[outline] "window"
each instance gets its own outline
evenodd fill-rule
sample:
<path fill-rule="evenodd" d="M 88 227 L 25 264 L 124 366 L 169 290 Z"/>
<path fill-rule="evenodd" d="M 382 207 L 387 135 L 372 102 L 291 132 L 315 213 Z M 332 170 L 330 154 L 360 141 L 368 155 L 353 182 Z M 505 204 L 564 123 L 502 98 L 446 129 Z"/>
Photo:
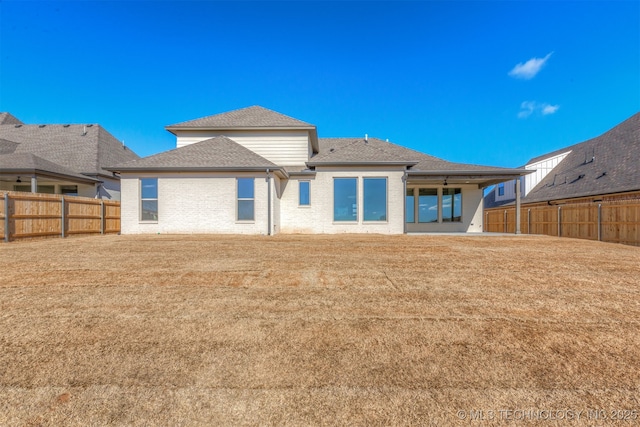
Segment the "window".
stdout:
<path fill-rule="evenodd" d="M 310 181 L 299 181 L 299 205 L 302 206 L 309 206 L 310 204 Z"/>
<path fill-rule="evenodd" d="M 334 221 L 357 221 L 357 178 L 334 178 Z"/>
<path fill-rule="evenodd" d="M 500 183 L 499 185 L 498 183 L 498 196 L 504 196 L 504 183 Z"/>
<path fill-rule="evenodd" d="M 415 207 L 414 188 L 406 188 L 406 197 L 405 201 L 406 205 L 405 209 L 406 213 L 406 222 L 411 223 L 415 222 Z"/>
<path fill-rule="evenodd" d="M 421 223 L 429 223 L 438 222 L 438 193 L 436 188 L 419 188 L 418 195 L 419 210 L 418 211 L 418 221 Z"/>
<path fill-rule="evenodd" d="M 237 221 L 254 221 L 254 178 L 237 178 Z"/>
<path fill-rule="evenodd" d="M 158 221 L 158 178 L 140 178 L 141 188 L 141 221 Z"/>
<path fill-rule="evenodd" d="M 364 221 L 387 221 L 387 178 L 363 178 L 363 205 Z"/>
<path fill-rule="evenodd" d="M 442 222 L 461 222 L 461 200 L 462 196 L 460 188 L 444 188 L 442 198 Z"/>
<path fill-rule="evenodd" d="M 61 186 L 60 189 L 61 194 L 65 195 L 76 196 L 78 195 L 78 192 L 77 185 L 70 185 L 68 186 Z"/>

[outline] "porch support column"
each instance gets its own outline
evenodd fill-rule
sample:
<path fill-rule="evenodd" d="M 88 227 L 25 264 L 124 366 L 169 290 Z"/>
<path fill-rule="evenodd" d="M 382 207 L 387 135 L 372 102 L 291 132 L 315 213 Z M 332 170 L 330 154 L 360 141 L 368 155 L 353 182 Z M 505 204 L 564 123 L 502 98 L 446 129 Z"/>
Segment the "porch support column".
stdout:
<path fill-rule="evenodd" d="M 34 174 L 31 178 L 31 192 L 33 193 L 37 193 L 37 178 Z"/>
<path fill-rule="evenodd" d="M 521 234 L 520 220 L 521 218 L 521 182 L 519 178 L 515 180 L 516 200 L 516 209 L 515 222 L 516 220 L 515 227 L 515 234 Z"/>

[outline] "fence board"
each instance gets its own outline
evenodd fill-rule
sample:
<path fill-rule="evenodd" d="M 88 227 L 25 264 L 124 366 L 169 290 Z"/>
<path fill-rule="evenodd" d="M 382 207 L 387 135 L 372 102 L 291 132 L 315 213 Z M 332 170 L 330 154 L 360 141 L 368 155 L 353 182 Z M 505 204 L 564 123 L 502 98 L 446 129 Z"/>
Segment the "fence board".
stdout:
<path fill-rule="evenodd" d="M 55 236 L 61 236 L 64 227 L 64 235 L 112 233 L 118 233 L 120 229 L 120 202 L 79 197 L 32 193 L 12 192 L 0 193 L 0 235 L 7 240 L 15 240 L 25 238 Z M 5 213 L 5 200 L 8 200 L 9 210 Z M 7 216 L 9 221 L 9 228 L 5 230 Z"/>
<path fill-rule="evenodd" d="M 598 223 L 600 219 L 600 236 L 602 241 L 620 243 L 640 246 L 640 199 L 636 198 L 627 198 L 620 200 L 605 200 L 600 202 L 580 203 L 570 203 L 559 205 L 522 205 L 521 210 L 521 231 L 524 233 L 598 240 Z M 485 209 L 485 231 L 492 232 L 515 232 L 515 206 Z M 598 215 L 598 205 L 601 205 L 601 216 Z"/>

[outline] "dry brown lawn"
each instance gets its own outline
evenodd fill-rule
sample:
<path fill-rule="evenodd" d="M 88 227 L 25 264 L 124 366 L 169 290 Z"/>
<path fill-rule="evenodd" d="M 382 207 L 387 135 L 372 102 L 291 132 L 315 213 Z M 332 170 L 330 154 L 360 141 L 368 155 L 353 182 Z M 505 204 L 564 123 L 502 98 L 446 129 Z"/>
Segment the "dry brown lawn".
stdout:
<path fill-rule="evenodd" d="M 72 238 L 0 244 L 0 425 L 443 425 L 638 425 L 640 421 L 640 248 L 579 240 L 528 236 L 277 236 L 273 237 L 152 235 Z"/>

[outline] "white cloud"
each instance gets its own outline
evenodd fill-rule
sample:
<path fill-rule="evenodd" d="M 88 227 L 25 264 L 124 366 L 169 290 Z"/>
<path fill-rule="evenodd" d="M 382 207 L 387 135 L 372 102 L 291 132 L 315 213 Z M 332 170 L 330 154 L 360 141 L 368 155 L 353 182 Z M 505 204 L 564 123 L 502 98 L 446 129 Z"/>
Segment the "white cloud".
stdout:
<path fill-rule="evenodd" d="M 550 115 L 555 113 L 560 107 L 559 105 L 553 105 L 546 103 L 539 103 L 535 101 L 525 101 L 521 103 L 520 110 L 518 114 L 518 118 L 526 118 L 533 114 L 534 112 L 538 112 L 543 115 Z"/>
<path fill-rule="evenodd" d="M 524 63 L 519 63 L 508 73 L 511 77 L 523 79 L 527 80 L 531 79 L 537 75 L 542 68 L 553 53 L 552 51 L 543 58 L 532 58 Z"/>
<path fill-rule="evenodd" d="M 542 114 L 545 115 L 553 114 L 559 109 L 559 105 L 553 105 L 545 104 L 542 109 Z"/>

